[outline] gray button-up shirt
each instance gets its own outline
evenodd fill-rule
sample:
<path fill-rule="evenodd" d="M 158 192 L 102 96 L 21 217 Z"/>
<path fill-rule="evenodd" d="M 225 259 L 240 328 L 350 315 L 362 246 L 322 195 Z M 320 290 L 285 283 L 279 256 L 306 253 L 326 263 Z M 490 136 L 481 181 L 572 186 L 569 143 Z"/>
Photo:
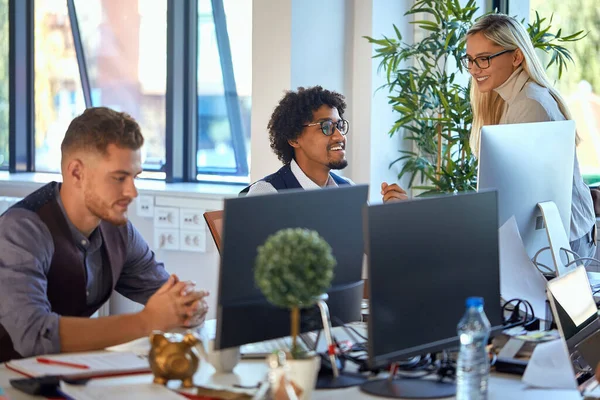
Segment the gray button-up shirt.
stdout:
<path fill-rule="evenodd" d="M 47 276 L 54 252 L 54 243 L 49 230 L 36 213 L 25 209 L 11 209 L 0 218 L 0 322 L 10 334 L 15 350 L 25 357 L 34 355 L 60 352 L 59 323 L 59 315 L 53 312 L 46 293 L 47 287 Z M 114 289 L 133 301 L 144 304 L 155 291 L 166 282 L 169 276 L 162 263 L 157 262 L 147 243 L 131 223 L 127 221 L 127 252 L 125 265 Z M 67 217 L 59 196 L 57 196 L 62 211 L 69 224 L 75 243 L 81 251 L 85 262 L 87 305 L 96 304 L 101 301 L 100 296 L 111 283 L 110 272 L 102 266 L 102 237 L 97 229 L 87 238 L 77 230 Z"/>

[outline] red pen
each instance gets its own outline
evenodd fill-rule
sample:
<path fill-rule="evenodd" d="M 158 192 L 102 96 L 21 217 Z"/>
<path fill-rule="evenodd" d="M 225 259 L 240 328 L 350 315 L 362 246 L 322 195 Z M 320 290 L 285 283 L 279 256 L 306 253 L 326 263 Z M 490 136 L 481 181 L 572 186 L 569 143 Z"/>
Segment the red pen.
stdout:
<path fill-rule="evenodd" d="M 86 365 L 68 362 L 40 357 L 39 357 L 35 360 L 39 363 L 56 365 L 69 367 L 73 368 L 84 369 L 89 369 L 90 367 Z"/>

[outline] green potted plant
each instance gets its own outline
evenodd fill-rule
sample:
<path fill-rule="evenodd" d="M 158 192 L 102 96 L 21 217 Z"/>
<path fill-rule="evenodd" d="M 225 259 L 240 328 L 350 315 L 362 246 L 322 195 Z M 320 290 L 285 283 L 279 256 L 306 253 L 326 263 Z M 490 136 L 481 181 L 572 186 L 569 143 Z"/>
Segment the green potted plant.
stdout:
<path fill-rule="evenodd" d="M 296 344 L 300 328 L 300 309 L 313 306 L 330 286 L 334 275 L 336 260 L 328 243 L 315 231 L 299 228 L 290 228 L 281 230 L 268 237 L 264 244 L 258 247 L 258 253 L 255 263 L 254 275 L 256 284 L 269 302 L 279 307 L 290 309 L 290 316 L 292 344 L 291 354 L 289 354 L 290 378 L 303 389 L 303 398 L 310 398 L 310 393 L 314 387 L 320 363 L 320 358 L 314 354 L 303 353 Z"/>
<path fill-rule="evenodd" d="M 381 87 L 388 90 L 388 101 L 398 116 L 388 135 L 403 134 L 405 139 L 414 142 L 413 150 L 399 151 L 403 154 L 389 165 L 404 162 L 397 179 L 409 176 L 409 187 L 423 191 L 422 195 L 476 190 L 477 163 L 469 145 L 472 116 L 469 97 L 470 79 L 461 78 L 459 73 L 467 74 L 459 60 L 465 53 L 465 35 L 472 24 L 478 8 L 474 0 L 470 0 L 463 6 L 456 0 L 417 0 L 405 15 L 416 15 L 416 20 L 410 22 L 424 32 L 424 38 L 412 44 L 405 43 L 399 30 L 395 27 L 395 38 L 384 37 L 380 39 L 364 37 L 375 46 L 375 58 L 382 59 L 379 67 L 386 75 L 387 83 Z M 548 67 L 556 63 L 560 77 L 568 62 L 572 60 L 569 52 L 561 43 L 579 40 L 584 37 L 582 31 L 563 37 L 560 29 L 555 33 L 550 32 L 552 21 L 541 17 L 536 13 L 536 21 L 526 26 L 535 47 L 549 55 Z M 420 185 L 413 185 L 418 175 Z"/>

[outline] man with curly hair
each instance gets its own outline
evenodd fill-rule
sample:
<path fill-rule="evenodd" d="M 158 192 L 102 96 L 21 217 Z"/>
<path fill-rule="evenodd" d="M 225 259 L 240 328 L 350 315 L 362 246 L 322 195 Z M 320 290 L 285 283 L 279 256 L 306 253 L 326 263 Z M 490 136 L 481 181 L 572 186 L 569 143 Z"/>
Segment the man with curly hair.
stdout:
<path fill-rule="evenodd" d="M 344 169 L 348 164 L 345 151 L 349 122 L 342 117 L 346 107 L 344 96 L 336 92 L 324 89 L 320 86 L 305 88 L 301 87 L 296 91 L 288 91 L 275 109 L 268 124 L 271 147 L 284 166 L 274 173 L 256 182 L 241 192 L 250 195 L 271 193 L 287 189 L 314 189 L 323 187 L 353 184 L 350 180 L 335 174 L 330 171 Z M 384 202 L 395 200 L 403 200 L 407 198 L 406 192 L 396 184 L 389 185 L 384 181 L 381 186 L 381 192 Z"/>

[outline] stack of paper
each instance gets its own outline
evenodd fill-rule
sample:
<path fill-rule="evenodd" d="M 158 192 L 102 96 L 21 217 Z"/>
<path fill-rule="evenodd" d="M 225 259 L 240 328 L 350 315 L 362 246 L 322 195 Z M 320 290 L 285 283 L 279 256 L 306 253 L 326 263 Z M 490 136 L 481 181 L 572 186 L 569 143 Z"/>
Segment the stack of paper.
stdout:
<path fill-rule="evenodd" d="M 41 357 L 34 357 L 10 361 L 6 363 L 7 368 L 30 377 L 36 377 L 48 375 L 54 375 L 72 378 L 92 378 L 150 372 L 150 368 L 148 360 L 133 353 L 101 352 L 91 352 L 87 353 L 77 353 L 54 355 L 49 355 Z"/>
<path fill-rule="evenodd" d="M 513 215 L 499 230 L 499 247 L 501 290 L 501 296 L 507 301 L 515 298 L 528 300 L 532 306 L 536 317 L 546 319 L 546 293 L 547 281 L 535 266 L 528 256 L 520 235 L 518 229 L 514 216 Z"/>

